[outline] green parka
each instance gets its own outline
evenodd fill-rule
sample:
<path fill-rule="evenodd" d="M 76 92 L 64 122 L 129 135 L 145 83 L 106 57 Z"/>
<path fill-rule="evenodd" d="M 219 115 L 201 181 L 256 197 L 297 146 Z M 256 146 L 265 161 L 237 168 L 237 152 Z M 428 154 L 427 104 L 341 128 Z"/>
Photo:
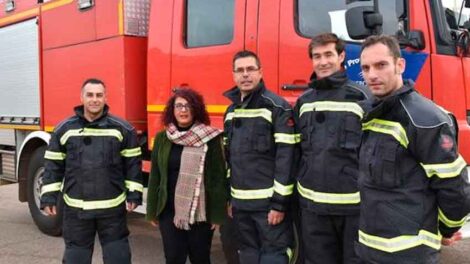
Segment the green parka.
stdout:
<path fill-rule="evenodd" d="M 226 164 L 224 159 L 221 139 L 222 133 L 208 142 L 208 148 L 205 160 L 204 179 L 206 198 L 206 204 L 207 222 L 214 224 L 222 224 L 225 218 L 226 212 L 226 205 L 229 197 L 228 188 L 228 182 L 226 176 Z M 156 220 L 163 210 L 167 202 L 167 195 L 168 163 L 172 142 L 167 138 L 165 129 L 157 133 L 154 143 L 151 160 L 151 171 L 148 186 L 146 220 Z"/>

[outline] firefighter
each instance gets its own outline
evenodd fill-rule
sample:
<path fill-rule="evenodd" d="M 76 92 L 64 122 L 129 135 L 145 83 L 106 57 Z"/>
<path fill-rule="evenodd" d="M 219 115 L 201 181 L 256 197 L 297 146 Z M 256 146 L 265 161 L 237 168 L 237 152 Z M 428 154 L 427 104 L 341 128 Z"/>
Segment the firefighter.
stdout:
<path fill-rule="evenodd" d="M 314 69 L 309 87 L 311 88 L 298 98 L 295 108 L 296 126 L 301 135 L 301 156 L 300 160 L 297 187 L 301 212 L 301 236 L 304 248 L 306 263 L 358 263 L 358 259 L 354 252 L 354 243 L 357 239 L 360 197 L 357 187 L 358 167 L 357 157 L 361 138 L 361 120 L 363 115 L 362 110 L 357 102 L 370 97 L 370 92 L 364 87 L 349 80 L 342 66 L 345 58 L 345 42 L 332 33 L 325 33 L 313 37 L 309 45 L 308 50 Z"/>
<path fill-rule="evenodd" d="M 365 106 L 367 114 L 363 122 L 363 139 L 359 160 L 360 165 L 359 188 L 361 195 L 361 212 L 359 230 L 359 242 L 356 250 L 360 258 L 367 263 L 422 263 L 430 264 L 439 262 L 438 254 L 441 244 L 448 245 L 459 239 L 460 235 L 457 231 L 465 222 L 466 216 L 470 211 L 470 185 L 468 181 L 465 161 L 458 152 L 457 141 L 458 128 L 454 116 L 415 91 L 413 82 L 403 80 L 402 75 L 405 69 L 405 61 L 401 56 L 397 40 L 389 36 L 370 36 L 363 44 L 360 58 L 363 76 L 369 88 L 377 98 Z"/>
<path fill-rule="evenodd" d="M 282 263 L 288 263 L 289 259 L 292 254 L 291 246 L 293 241 L 292 222 L 288 214 L 289 198 L 292 194 L 294 189 L 292 174 L 294 152 L 297 139 L 294 132 L 293 112 L 288 102 L 266 89 L 262 77 L 262 70 L 260 62 L 256 54 L 250 51 L 240 51 L 233 56 L 233 79 L 237 86 L 223 94 L 233 102 L 226 111 L 224 121 L 224 132 L 229 168 L 231 199 L 231 206 L 235 227 L 239 234 L 240 243 L 239 254 L 240 263 L 247 264 L 267 263 L 271 264 Z"/>
<path fill-rule="evenodd" d="M 81 89 L 81 99 L 82 105 L 75 107 L 75 116 L 67 119 L 58 125 L 55 129 L 50 140 L 48 149 L 45 153 L 45 170 L 41 192 L 41 208 L 49 215 L 57 215 L 57 203 L 60 194 L 65 204 L 63 210 L 63 235 L 65 242 L 65 250 L 63 262 L 72 264 L 91 263 L 95 235 L 97 231 L 102 246 L 104 263 L 119 264 L 131 263 L 131 255 L 128 240 L 129 233 L 126 220 L 126 211 L 131 212 L 142 202 L 141 150 L 137 140 L 135 129 L 127 122 L 108 113 L 109 109 L 106 103 L 106 92 L 105 85 L 101 80 L 93 79 L 87 79 Z"/>

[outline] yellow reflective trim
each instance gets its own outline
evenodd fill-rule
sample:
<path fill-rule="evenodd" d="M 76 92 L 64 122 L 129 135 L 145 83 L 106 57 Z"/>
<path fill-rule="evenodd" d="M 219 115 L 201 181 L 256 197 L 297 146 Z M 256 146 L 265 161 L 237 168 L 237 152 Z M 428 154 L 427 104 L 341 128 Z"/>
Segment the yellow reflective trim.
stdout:
<path fill-rule="evenodd" d="M 293 194 L 294 184 L 286 185 L 284 185 L 275 180 L 274 181 L 274 192 L 275 192 L 283 196 L 287 196 Z"/>
<path fill-rule="evenodd" d="M 39 14 L 39 8 L 34 8 L 29 10 L 28 10 L 9 15 L 5 17 L 0 19 L 0 26 L 2 26 L 8 24 L 12 22 L 15 22 L 36 16 Z"/>
<path fill-rule="evenodd" d="M 421 165 L 425 171 L 428 177 L 436 176 L 440 178 L 450 178 L 454 177 L 459 176 L 463 169 L 465 169 L 467 165 L 466 161 L 465 161 L 461 155 L 459 155 L 459 156 L 455 161 L 450 163 L 434 164 L 425 164 L 421 163 Z"/>
<path fill-rule="evenodd" d="M 311 103 L 306 103 L 301 106 L 299 116 L 301 117 L 303 113 L 315 111 L 320 112 L 326 111 L 341 112 L 350 112 L 356 115 L 361 119 L 363 118 L 364 112 L 362 108 L 356 103 L 352 102 L 347 102 L 327 101 L 319 101 Z"/>
<path fill-rule="evenodd" d="M 143 192 L 143 185 L 140 183 L 128 180 L 125 180 L 125 185 L 127 189 L 131 192 L 136 191 Z"/>
<path fill-rule="evenodd" d="M 140 146 L 135 148 L 131 149 L 125 149 L 120 152 L 121 156 L 126 157 L 133 157 L 140 156 L 142 154 Z"/>
<path fill-rule="evenodd" d="M 57 8 L 58 7 L 69 4 L 73 2 L 73 0 L 58 0 L 50 3 L 44 4 L 42 7 L 42 11 L 45 11 Z"/>
<path fill-rule="evenodd" d="M 272 112 L 269 110 L 265 108 L 260 108 L 258 109 L 235 109 L 234 113 L 233 118 L 254 118 L 259 117 L 263 118 L 269 122 L 271 123 L 272 121 Z M 231 114 L 229 113 L 228 115 L 227 113 L 227 117 Z"/>
<path fill-rule="evenodd" d="M 0 124 L 0 129 L 9 129 L 26 130 L 40 130 L 40 126 L 38 125 L 22 125 L 16 124 L 12 125 L 8 124 Z"/>
<path fill-rule="evenodd" d="M 126 194 L 125 192 L 124 192 L 117 197 L 112 199 L 103 200 L 91 201 L 86 201 L 79 199 L 75 199 L 70 197 L 66 194 L 64 193 L 63 197 L 66 204 L 72 207 L 79 208 L 85 210 L 106 209 L 115 207 L 119 205 L 126 200 Z"/>
<path fill-rule="evenodd" d="M 290 264 L 290 260 L 291 262 L 293 256 L 293 252 L 291 248 L 288 247 L 286 250 L 286 253 L 288 257 L 289 261 Z"/>
<path fill-rule="evenodd" d="M 297 188 L 301 196 L 312 201 L 317 203 L 336 204 L 356 204 L 360 203 L 360 192 L 350 193 L 330 193 L 318 192 L 304 187 L 297 181 Z"/>
<path fill-rule="evenodd" d="M 372 120 L 368 122 L 363 124 L 363 130 L 370 130 L 375 132 L 382 133 L 390 135 L 396 139 L 403 147 L 407 148 L 409 141 L 407 137 L 407 135 L 404 128 L 403 127 L 400 123 L 386 120 L 378 119 L 372 119 Z"/>
<path fill-rule="evenodd" d="M 147 111 L 150 112 L 163 112 L 166 106 L 167 105 L 147 105 Z"/>
<path fill-rule="evenodd" d="M 275 133 L 274 135 L 275 143 L 276 143 L 295 144 L 299 142 L 300 142 L 300 134 L 295 134 L 279 133 Z"/>
<path fill-rule="evenodd" d="M 228 121 L 232 120 L 235 114 L 234 112 L 231 112 L 227 114 L 225 118 L 224 123 Z"/>
<path fill-rule="evenodd" d="M 123 0 L 119 0 L 118 5 L 118 34 L 122 36 L 123 34 L 124 36 L 124 15 L 123 4 Z"/>
<path fill-rule="evenodd" d="M 385 252 L 392 253 L 408 249 L 422 245 L 425 245 L 438 250 L 440 249 L 442 236 L 439 234 L 437 235 L 425 230 L 420 230 L 418 235 L 405 235 L 392 238 L 385 238 L 377 236 L 369 235 L 359 229 L 359 242 L 369 247 Z"/>
<path fill-rule="evenodd" d="M 225 147 L 228 143 L 228 137 L 223 137 L 223 144 Z"/>
<path fill-rule="evenodd" d="M 438 210 L 438 219 L 448 227 L 451 228 L 462 227 L 466 222 L 469 216 L 468 215 L 464 217 L 460 220 L 454 221 L 456 220 L 451 220 L 447 217 L 445 215 L 441 209 L 439 207 Z"/>
<path fill-rule="evenodd" d="M 123 137 L 120 131 L 116 129 L 100 129 L 88 128 L 84 128 L 82 129 L 72 129 L 67 131 L 60 139 L 60 141 L 61 145 L 65 145 L 67 141 L 70 137 L 79 136 L 107 136 L 116 137 L 119 141 L 123 141 Z"/>
<path fill-rule="evenodd" d="M 227 170 L 226 178 L 230 178 L 231 176 L 231 170 L 229 167 Z"/>
<path fill-rule="evenodd" d="M 152 137 L 150 140 L 150 149 L 154 149 L 153 148 L 155 141 L 155 137 Z"/>
<path fill-rule="evenodd" d="M 55 182 L 57 183 L 46 184 L 48 185 L 43 185 L 41 188 L 41 192 L 40 194 L 41 196 L 46 193 L 51 192 L 60 191 L 61 189 L 62 183 L 60 182 Z"/>
<path fill-rule="evenodd" d="M 231 193 L 232 197 L 243 200 L 248 199 L 263 199 L 272 197 L 273 193 L 273 188 L 262 189 L 250 190 L 241 190 L 231 187 Z"/>
<path fill-rule="evenodd" d="M 66 154 L 61 152 L 57 152 L 46 150 L 45 153 L 44 158 L 50 160 L 65 160 L 66 156 Z"/>
<path fill-rule="evenodd" d="M 228 107 L 228 105 L 206 105 L 206 110 L 207 108 L 208 113 L 215 114 L 224 114 L 226 111 Z"/>

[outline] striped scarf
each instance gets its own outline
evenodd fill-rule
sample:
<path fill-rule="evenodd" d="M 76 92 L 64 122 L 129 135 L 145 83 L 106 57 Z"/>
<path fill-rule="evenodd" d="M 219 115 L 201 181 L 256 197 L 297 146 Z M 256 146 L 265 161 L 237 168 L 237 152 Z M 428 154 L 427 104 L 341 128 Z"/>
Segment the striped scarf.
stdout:
<path fill-rule="evenodd" d="M 174 124 L 170 124 L 166 129 L 166 134 L 168 138 L 172 143 L 184 146 L 181 158 L 180 169 L 176 186 L 175 195 L 175 210 L 174 223 L 177 228 L 186 230 L 190 230 L 190 224 L 197 222 L 204 222 L 207 220 L 206 215 L 204 178 L 204 171 L 205 157 L 208 149 L 207 142 L 221 133 L 219 129 L 197 123 L 192 126 L 188 131 L 179 131 Z"/>

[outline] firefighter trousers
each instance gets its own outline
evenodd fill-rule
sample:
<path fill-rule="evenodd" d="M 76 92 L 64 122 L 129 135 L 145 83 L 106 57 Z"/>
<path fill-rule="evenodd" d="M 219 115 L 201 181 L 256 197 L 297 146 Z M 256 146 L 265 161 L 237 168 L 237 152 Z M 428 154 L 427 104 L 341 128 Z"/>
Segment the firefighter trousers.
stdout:
<path fill-rule="evenodd" d="M 358 227 L 359 215 L 319 215 L 309 210 L 301 209 L 301 237 L 304 248 L 305 264 L 354 264 L 361 263 L 354 250 L 356 241 L 358 240 Z"/>
<path fill-rule="evenodd" d="M 220 226 L 220 238 L 225 258 L 227 264 L 239 264 L 238 250 L 239 248 L 239 237 L 237 232 L 235 226 L 233 219 L 227 216 L 225 220 L 223 225 Z"/>
<path fill-rule="evenodd" d="M 98 234 L 103 254 L 103 262 L 106 264 L 127 264 L 131 263 L 131 256 L 128 238 L 129 232 L 127 226 L 126 213 L 108 217 L 85 219 L 81 218 L 79 214 L 79 210 L 64 205 L 63 217 L 63 236 L 65 243 L 65 251 L 63 259 L 63 263 L 70 264 L 91 264 L 96 232 Z"/>
<path fill-rule="evenodd" d="M 285 264 L 289 263 L 293 242 L 293 237 L 292 222 L 290 217 L 287 212 L 283 221 L 277 225 L 269 225 L 267 221 L 268 211 L 250 211 L 238 210 L 234 208 L 233 213 L 235 226 L 239 234 L 239 262 L 245 264 Z"/>

